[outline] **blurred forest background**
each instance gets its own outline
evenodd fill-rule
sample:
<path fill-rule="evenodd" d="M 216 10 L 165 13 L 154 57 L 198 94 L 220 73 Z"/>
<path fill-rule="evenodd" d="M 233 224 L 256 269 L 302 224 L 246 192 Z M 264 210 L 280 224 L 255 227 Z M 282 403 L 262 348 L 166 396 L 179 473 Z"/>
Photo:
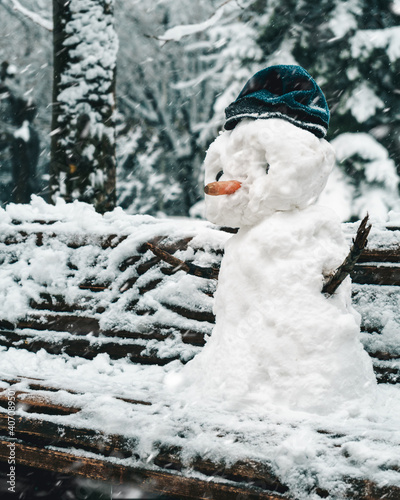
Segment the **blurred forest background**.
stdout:
<path fill-rule="evenodd" d="M 399 210 L 400 134 L 400 0 L 218 0 L 151 0 L 147 2 L 131 0 L 88 0 L 87 5 L 98 3 L 115 10 L 114 27 L 119 40 L 116 86 L 116 110 L 113 115 L 116 133 L 116 203 L 130 213 L 144 213 L 159 216 L 202 216 L 203 184 L 202 164 L 206 150 L 221 129 L 224 121 L 224 109 L 237 95 L 246 82 L 256 71 L 273 64 L 300 64 L 315 78 L 325 93 L 332 113 L 328 139 L 336 149 L 337 165 L 321 202 L 332 205 L 343 220 L 358 220 L 368 211 L 372 216 L 385 218 L 389 210 Z M 0 0 L 0 53 L 1 71 L 0 94 L 0 202 L 21 201 L 32 192 L 49 199 L 51 139 L 55 132 L 52 127 L 53 45 L 51 0 Z M 30 173 L 18 188 L 18 172 L 23 168 Z M 76 167 L 71 163 L 69 167 L 72 173 Z"/>

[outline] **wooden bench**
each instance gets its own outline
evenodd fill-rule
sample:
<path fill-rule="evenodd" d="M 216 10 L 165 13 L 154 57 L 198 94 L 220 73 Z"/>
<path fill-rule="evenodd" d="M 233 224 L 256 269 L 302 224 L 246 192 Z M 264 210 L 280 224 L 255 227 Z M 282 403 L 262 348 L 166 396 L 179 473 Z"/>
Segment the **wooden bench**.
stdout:
<path fill-rule="evenodd" d="M 135 484 L 146 491 L 164 493 L 178 498 L 251 499 L 295 499 L 299 494 L 291 483 L 286 482 L 273 456 L 263 453 L 280 445 L 272 441 L 302 430 L 301 418 L 292 422 L 258 418 L 245 412 L 231 417 L 225 414 L 197 415 L 174 400 L 163 385 L 163 376 L 197 354 L 213 328 L 212 298 L 218 280 L 193 275 L 169 264 L 154 253 L 154 247 L 216 276 L 223 253 L 224 243 L 230 235 L 205 222 L 154 219 L 136 216 L 102 217 L 94 214 L 90 229 L 73 213 L 70 218 L 31 213 L 12 214 L 0 220 L 0 279 L 4 290 L 0 315 L 0 460 L 7 462 L 12 442 L 17 463 L 29 467 L 79 475 L 94 479 Z M 378 382 L 393 390 L 400 380 L 400 228 L 374 228 L 368 245 L 353 273 L 353 305 L 362 315 L 362 340 L 373 361 Z M 313 417 L 315 436 L 327 457 L 336 456 L 348 469 L 348 476 L 338 479 L 344 491 L 343 498 L 371 499 L 400 497 L 400 469 L 395 459 L 376 465 L 378 476 L 381 469 L 391 472 L 386 485 L 357 471 L 350 444 L 367 439 L 359 429 L 334 424 L 319 417 Z M 309 493 L 325 499 L 336 493 L 315 474 L 309 477 Z M 390 428 L 371 431 L 366 447 L 387 441 L 387 452 L 391 453 Z M 10 432 L 9 395 L 16 401 L 15 421 Z M 356 225 L 343 225 L 349 241 L 356 230 Z"/>

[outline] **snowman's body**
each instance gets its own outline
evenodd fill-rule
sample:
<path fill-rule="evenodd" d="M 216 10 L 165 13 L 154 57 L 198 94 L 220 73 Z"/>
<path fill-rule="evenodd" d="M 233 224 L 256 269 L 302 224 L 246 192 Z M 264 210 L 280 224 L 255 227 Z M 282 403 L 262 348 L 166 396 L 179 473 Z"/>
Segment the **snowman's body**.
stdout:
<path fill-rule="evenodd" d="M 184 374 L 189 386 L 200 397 L 219 397 L 235 403 L 275 404 L 308 411 L 329 412 L 347 402 L 371 393 L 376 384 L 371 363 L 359 340 L 359 322 L 351 307 L 350 282 L 346 280 L 332 298 L 321 294 L 324 279 L 340 265 L 348 251 L 338 220 L 332 212 L 314 204 L 325 184 L 333 163 L 333 153 L 328 143 L 291 124 L 279 119 L 246 121 L 242 122 L 231 132 L 224 132 L 210 148 L 206 160 L 206 182 L 214 182 L 216 175 L 223 183 L 234 179 L 242 184 L 233 194 L 207 197 L 207 216 L 212 222 L 240 229 L 227 243 L 221 267 L 215 302 L 216 325 L 210 338 L 201 353 L 185 367 Z"/>

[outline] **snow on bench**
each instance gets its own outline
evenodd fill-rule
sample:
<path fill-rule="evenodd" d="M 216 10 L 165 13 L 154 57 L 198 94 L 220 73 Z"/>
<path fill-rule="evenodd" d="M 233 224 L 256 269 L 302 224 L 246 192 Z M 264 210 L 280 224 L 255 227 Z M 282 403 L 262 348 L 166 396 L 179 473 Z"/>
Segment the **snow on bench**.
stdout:
<path fill-rule="evenodd" d="M 182 498 L 284 498 L 400 498 L 400 463 L 398 419 L 400 403 L 400 227 L 373 227 L 369 243 L 353 273 L 353 304 L 362 316 L 362 341 L 372 358 L 379 385 L 379 401 L 369 414 L 359 413 L 354 408 L 341 418 L 292 412 L 263 414 L 244 408 L 234 413 L 215 408 L 192 408 L 170 394 L 163 379 L 197 354 L 213 328 L 212 298 L 217 281 L 188 273 L 167 263 L 154 253 L 154 246 L 195 267 L 217 272 L 229 234 L 204 221 L 155 219 L 147 216 L 128 216 L 120 210 L 101 216 L 83 203 L 48 205 L 37 197 L 27 206 L 10 205 L 0 213 L 0 460 L 8 461 L 10 440 L 14 442 L 18 464 L 105 480 L 132 482 L 152 492 L 163 492 Z M 15 425 L 11 436 L 7 408 L 11 395 L 16 401 Z M 344 229 L 350 243 L 357 224 L 345 224 Z"/>

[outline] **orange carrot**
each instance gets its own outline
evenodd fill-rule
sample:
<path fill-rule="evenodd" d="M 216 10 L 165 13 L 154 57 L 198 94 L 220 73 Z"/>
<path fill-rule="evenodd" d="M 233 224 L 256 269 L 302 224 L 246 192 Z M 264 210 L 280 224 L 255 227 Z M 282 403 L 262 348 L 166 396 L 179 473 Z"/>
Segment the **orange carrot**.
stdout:
<path fill-rule="evenodd" d="M 212 196 L 225 195 L 233 194 L 235 192 L 241 187 L 241 182 L 234 180 L 230 180 L 228 181 L 219 181 L 210 183 L 205 186 L 204 190 L 205 194 Z"/>

